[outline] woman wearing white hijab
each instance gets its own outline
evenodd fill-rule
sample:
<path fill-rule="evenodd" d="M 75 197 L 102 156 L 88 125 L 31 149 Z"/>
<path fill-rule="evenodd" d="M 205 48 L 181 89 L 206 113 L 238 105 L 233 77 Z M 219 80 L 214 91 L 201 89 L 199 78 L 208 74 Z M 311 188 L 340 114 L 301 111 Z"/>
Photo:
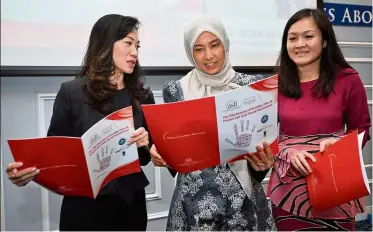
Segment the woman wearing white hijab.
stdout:
<path fill-rule="evenodd" d="M 190 230 L 197 231 L 206 230 L 211 231 L 226 230 L 252 230 L 261 231 L 276 230 L 265 194 L 260 183 L 274 162 L 273 157 L 266 142 L 263 148 L 257 145 L 257 149 L 261 156 L 261 161 L 251 154 L 246 159 L 225 165 L 221 165 L 185 174 L 179 172 L 177 182 L 170 208 L 166 230 Z M 229 40 L 221 22 L 215 19 L 207 19 L 194 22 L 184 33 L 184 43 L 187 56 L 195 68 L 180 80 L 167 82 L 163 91 L 164 102 L 172 102 L 195 99 L 220 93 L 264 79 L 261 75 L 253 76 L 235 72 L 229 61 Z M 153 163 L 157 166 L 168 166 L 157 151 L 154 145 L 150 151 Z"/>

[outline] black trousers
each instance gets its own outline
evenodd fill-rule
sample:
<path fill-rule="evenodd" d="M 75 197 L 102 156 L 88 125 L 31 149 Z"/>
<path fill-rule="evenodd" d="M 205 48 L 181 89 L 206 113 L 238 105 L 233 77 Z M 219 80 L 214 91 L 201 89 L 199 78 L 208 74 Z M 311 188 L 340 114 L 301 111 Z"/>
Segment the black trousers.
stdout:
<path fill-rule="evenodd" d="M 130 203 L 125 202 L 119 195 L 100 195 L 95 200 L 85 197 L 64 197 L 61 208 L 60 223 L 60 231 L 139 231 L 145 231 L 147 226 L 147 215 L 145 194 L 145 190 L 143 189 L 135 193 L 134 196 L 133 201 Z"/>

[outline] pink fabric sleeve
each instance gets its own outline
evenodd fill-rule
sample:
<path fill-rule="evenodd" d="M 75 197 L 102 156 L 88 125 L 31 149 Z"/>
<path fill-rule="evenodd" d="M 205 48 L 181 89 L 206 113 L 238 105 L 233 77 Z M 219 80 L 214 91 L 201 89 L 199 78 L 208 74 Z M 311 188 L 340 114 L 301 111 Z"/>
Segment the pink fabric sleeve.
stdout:
<path fill-rule="evenodd" d="M 290 147 L 281 142 L 280 141 L 279 146 L 280 153 L 276 156 L 275 161 L 274 167 L 282 183 L 289 183 L 295 178 L 300 176 L 301 175 L 292 168 L 290 160 L 293 154 L 296 150 L 296 149 Z"/>
<path fill-rule="evenodd" d="M 344 85 L 346 89 L 346 93 L 344 97 L 344 117 L 346 122 L 347 128 L 347 133 L 357 129 L 359 133 L 365 131 L 363 142 L 363 148 L 366 143 L 370 138 L 369 129 L 371 125 L 371 121 L 367 102 L 367 98 L 365 90 L 362 82 L 359 75 L 356 73 L 350 78 L 345 78 L 347 79 Z"/>

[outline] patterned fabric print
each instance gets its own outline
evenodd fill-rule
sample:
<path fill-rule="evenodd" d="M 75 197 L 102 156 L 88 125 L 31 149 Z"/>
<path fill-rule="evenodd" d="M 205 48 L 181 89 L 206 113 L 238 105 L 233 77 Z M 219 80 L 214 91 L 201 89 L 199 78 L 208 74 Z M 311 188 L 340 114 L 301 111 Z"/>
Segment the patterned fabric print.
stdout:
<path fill-rule="evenodd" d="M 274 224 L 269 209 L 266 213 L 266 219 L 262 215 L 258 215 L 257 211 L 260 211 L 261 205 L 256 205 L 248 198 L 234 175 L 227 165 L 210 168 L 185 174 L 179 173 L 176 189 L 172 201 L 166 230 L 180 231 L 185 230 L 199 231 L 228 230 L 246 231 L 255 230 L 275 230 Z M 261 201 L 268 204 L 263 191 L 259 185 L 260 192 L 263 197 Z M 253 191 L 253 199 L 256 199 L 258 191 Z M 268 224 L 267 216 L 270 219 Z"/>
<path fill-rule="evenodd" d="M 268 231 L 275 231 L 276 227 L 269 208 L 267 199 L 260 183 L 254 182 L 250 199 L 243 190 L 238 180 L 227 164 L 185 174 L 179 172 L 176 186 L 170 208 L 166 230 L 179 231 L 193 230 L 198 231 L 230 230 L 245 231 L 251 230 Z M 170 81 L 165 84 L 163 92 L 164 102 L 175 102 L 184 100 L 182 89 L 177 81 Z M 239 73 L 237 72 L 233 82 L 242 86 L 264 79 L 261 75 L 255 76 Z"/>
<path fill-rule="evenodd" d="M 232 81 L 232 82 L 242 86 L 245 86 L 254 83 L 258 82 L 267 78 L 262 75 L 250 75 L 242 73 L 239 73 L 237 71 L 235 77 Z"/>
<path fill-rule="evenodd" d="M 306 179 L 293 169 L 290 164 L 291 154 L 295 151 L 306 151 L 312 154 L 318 152 L 320 142 L 325 139 L 330 138 L 340 138 L 344 133 L 343 129 L 333 134 L 323 135 L 313 135 L 298 137 L 294 137 L 280 134 L 280 144 L 279 142 L 280 151 L 275 160 L 274 170 L 271 174 L 270 182 L 268 188 L 268 194 L 274 204 L 280 208 L 295 215 L 308 218 L 315 218 L 336 219 L 351 218 L 355 216 L 356 214 L 364 211 L 362 202 L 358 199 L 349 202 L 344 204 L 321 212 L 317 212 L 312 209 L 307 190 Z"/>
<path fill-rule="evenodd" d="M 354 219 L 343 219 L 335 220 L 306 218 L 293 215 L 273 205 L 273 209 L 272 209 L 276 224 L 279 231 L 355 231 Z"/>

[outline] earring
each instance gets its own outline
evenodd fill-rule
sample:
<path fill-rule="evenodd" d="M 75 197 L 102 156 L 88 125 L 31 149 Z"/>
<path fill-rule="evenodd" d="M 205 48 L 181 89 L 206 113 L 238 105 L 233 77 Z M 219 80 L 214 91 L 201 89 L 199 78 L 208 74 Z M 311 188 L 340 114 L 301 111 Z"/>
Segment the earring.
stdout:
<path fill-rule="evenodd" d="M 324 41 L 323 46 L 324 49 L 327 45 L 326 41 Z"/>

